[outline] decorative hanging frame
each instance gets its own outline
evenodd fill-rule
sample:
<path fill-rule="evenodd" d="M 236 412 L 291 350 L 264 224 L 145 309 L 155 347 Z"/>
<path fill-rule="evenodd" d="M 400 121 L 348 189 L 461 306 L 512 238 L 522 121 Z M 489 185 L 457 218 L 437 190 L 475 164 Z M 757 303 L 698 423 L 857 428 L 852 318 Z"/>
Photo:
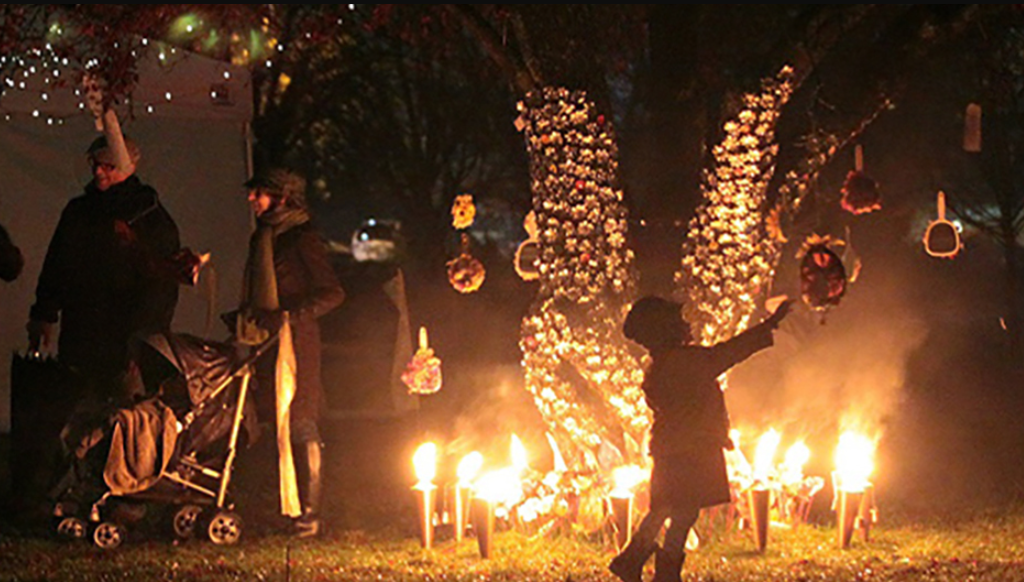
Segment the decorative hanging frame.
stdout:
<path fill-rule="evenodd" d="M 952 259 L 959 253 L 962 247 L 959 230 L 954 223 L 946 219 L 946 202 L 944 192 L 940 191 L 937 197 L 937 219 L 930 223 L 925 233 L 923 241 L 926 252 L 932 257 Z"/>

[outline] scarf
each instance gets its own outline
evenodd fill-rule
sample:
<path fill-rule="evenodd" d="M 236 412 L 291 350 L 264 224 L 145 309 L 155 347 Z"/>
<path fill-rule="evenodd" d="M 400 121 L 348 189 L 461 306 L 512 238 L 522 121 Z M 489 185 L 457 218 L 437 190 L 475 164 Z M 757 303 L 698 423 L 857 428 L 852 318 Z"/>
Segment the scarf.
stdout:
<path fill-rule="evenodd" d="M 260 215 L 250 246 L 250 251 L 243 280 L 243 307 L 237 319 L 236 335 L 241 344 L 258 345 L 270 338 L 270 332 L 259 327 L 253 315 L 253 310 L 278 311 L 280 307 L 274 263 L 273 242 L 281 234 L 310 220 L 306 210 L 281 207 Z M 295 466 L 290 437 L 290 406 L 296 391 L 296 363 L 290 323 L 286 313 L 279 332 L 275 380 L 276 421 L 279 464 L 279 488 L 282 514 L 294 518 L 301 515 L 301 505 L 299 500 Z"/>

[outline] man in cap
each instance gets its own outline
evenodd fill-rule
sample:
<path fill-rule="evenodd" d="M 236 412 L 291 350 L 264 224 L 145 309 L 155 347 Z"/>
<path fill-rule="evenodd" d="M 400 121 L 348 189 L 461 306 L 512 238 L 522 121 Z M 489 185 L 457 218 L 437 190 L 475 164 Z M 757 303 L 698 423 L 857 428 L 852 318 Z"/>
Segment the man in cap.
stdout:
<path fill-rule="evenodd" d="M 67 202 L 51 239 L 37 284 L 35 302 L 31 307 L 27 327 L 30 352 L 52 347 L 59 321 L 59 335 L 56 346 L 59 360 L 82 378 L 88 396 L 94 403 L 115 404 L 122 398 L 122 377 L 127 368 L 129 339 L 133 334 L 169 330 L 178 297 L 178 282 L 154 271 L 144 258 L 170 256 L 181 248 L 177 224 L 161 204 L 157 192 L 134 175 L 141 154 L 137 145 L 118 130 L 94 139 L 86 153 L 93 176 L 82 194 Z"/>

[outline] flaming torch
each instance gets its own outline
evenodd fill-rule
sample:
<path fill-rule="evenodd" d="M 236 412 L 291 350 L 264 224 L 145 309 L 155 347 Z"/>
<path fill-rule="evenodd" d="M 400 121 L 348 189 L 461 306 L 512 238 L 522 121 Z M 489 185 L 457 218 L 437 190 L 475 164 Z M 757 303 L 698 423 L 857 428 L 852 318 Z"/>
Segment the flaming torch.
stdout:
<path fill-rule="evenodd" d="M 866 437 L 848 432 L 841 435 L 836 453 L 836 470 L 833 474 L 833 482 L 835 494 L 833 507 L 837 512 L 838 541 L 841 548 L 845 549 L 849 547 L 853 532 L 860 516 L 864 513 L 865 498 L 873 496 L 873 489 L 869 479 L 874 469 L 874 443 Z M 862 522 L 861 527 L 868 526 Z"/>
<path fill-rule="evenodd" d="M 474 486 L 475 493 L 471 503 L 470 515 L 476 537 L 481 558 L 487 560 L 491 555 L 495 526 L 495 508 L 498 502 L 509 495 L 509 486 L 508 479 L 512 474 L 506 469 L 491 472 L 481 477 Z M 518 488 L 518 482 L 514 485 Z"/>
<path fill-rule="evenodd" d="M 614 488 L 609 495 L 614 520 L 616 548 L 620 552 L 629 544 L 632 535 L 633 525 L 632 517 L 634 504 L 634 488 L 644 481 L 646 475 L 640 467 L 630 465 L 617 468 L 613 473 Z"/>
<path fill-rule="evenodd" d="M 780 434 L 771 428 L 761 439 L 755 453 L 755 460 L 753 468 L 754 484 L 748 491 L 748 500 L 753 527 L 759 553 L 763 552 L 767 544 L 769 521 L 769 511 L 771 491 L 770 484 L 773 459 L 781 439 Z"/>
<path fill-rule="evenodd" d="M 418 448 L 413 457 L 413 464 L 418 482 L 413 488 L 417 493 L 419 508 L 421 542 L 424 549 L 431 549 L 433 541 L 433 520 L 434 498 L 436 487 L 432 482 L 436 474 L 437 445 L 433 443 L 425 443 Z"/>
<path fill-rule="evenodd" d="M 483 458 L 481 454 L 474 451 L 463 458 L 457 468 L 458 481 L 455 488 L 455 501 L 454 505 L 455 517 L 455 540 L 457 544 L 461 543 L 467 524 L 469 505 L 472 489 L 472 481 L 476 476 L 483 464 Z"/>

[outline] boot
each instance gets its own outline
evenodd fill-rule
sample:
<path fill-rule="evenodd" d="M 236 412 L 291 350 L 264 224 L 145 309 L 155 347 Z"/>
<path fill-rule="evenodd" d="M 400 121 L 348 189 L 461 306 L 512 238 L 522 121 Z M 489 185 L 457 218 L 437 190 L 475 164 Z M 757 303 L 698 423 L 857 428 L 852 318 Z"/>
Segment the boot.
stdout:
<path fill-rule="evenodd" d="M 642 582 L 643 567 L 655 548 L 653 543 L 641 541 L 634 537 L 628 546 L 612 560 L 608 569 L 623 582 Z"/>
<path fill-rule="evenodd" d="M 302 448 L 305 467 L 303 473 L 305 487 L 301 491 L 302 495 L 303 515 L 295 522 L 296 536 L 301 538 L 318 536 L 321 532 L 320 509 L 322 492 L 321 445 L 318 441 L 305 442 Z"/>
<path fill-rule="evenodd" d="M 679 551 L 677 555 L 660 548 L 656 553 L 655 560 L 655 573 L 652 582 L 681 582 L 681 570 L 685 561 L 686 555 L 685 551 Z"/>

